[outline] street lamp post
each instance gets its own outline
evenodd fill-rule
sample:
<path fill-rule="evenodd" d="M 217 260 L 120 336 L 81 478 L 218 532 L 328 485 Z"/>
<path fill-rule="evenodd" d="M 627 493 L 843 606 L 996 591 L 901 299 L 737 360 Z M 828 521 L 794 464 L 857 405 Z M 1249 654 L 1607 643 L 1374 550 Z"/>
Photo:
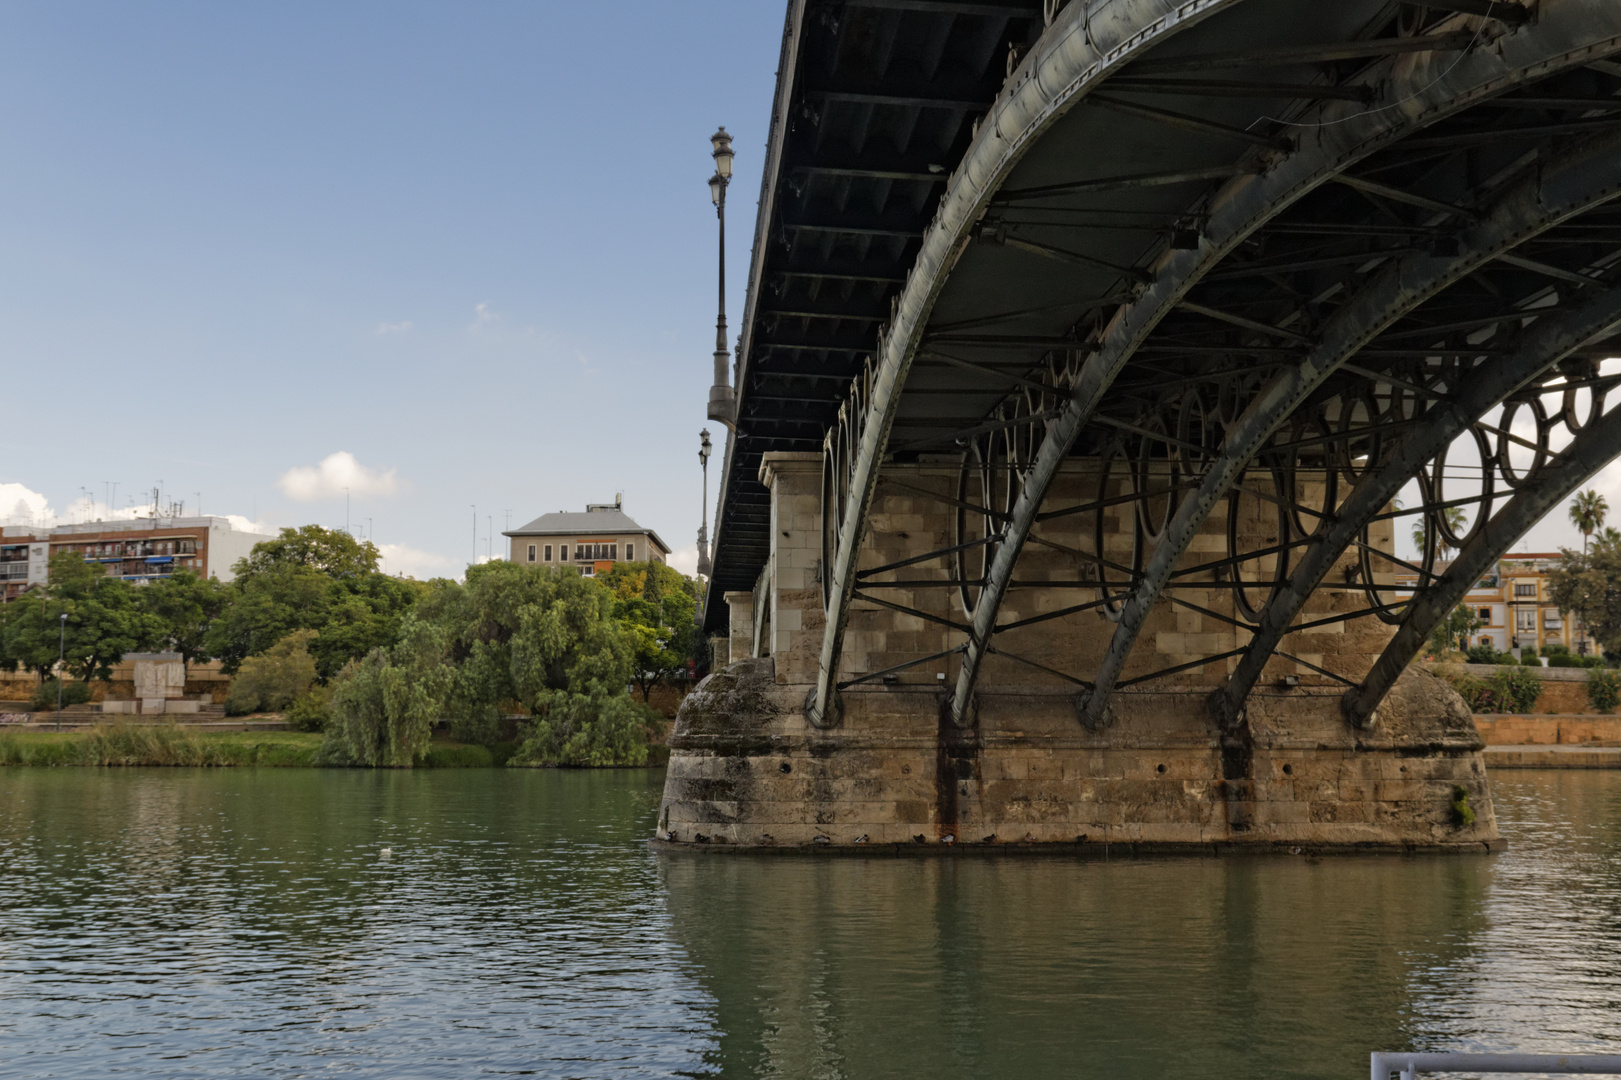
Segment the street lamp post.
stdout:
<path fill-rule="evenodd" d="M 56 731 L 61 731 L 61 716 L 63 705 L 63 682 L 62 678 L 65 661 L 65 625 L 69 615 L 64 611 L 59 617 L 59 661 L 56 673 L 58 685 L 57 690 Z"/>
<path fill-rule="evenodd" d="M 730 137 L 722 126 L 711 138 L 716 171 L 708 182 L 719 222 L 719 295 L 716 348 L 713 355 L 714 370 L 707 415 L 710 420 L 725 424 L 729 428 L 735 428 L 735 393 L 729 382 L 728 368 L 730 356 L 726 342 L 725 293 L 725 238 L 724 219 L 725 195 L 732 173 L 733 154 Z"/>
<path fill-rule="evenodd" d="M 705 429 L 700 432 L 701 442 L 698 454 L 703 475 L 702 517 L 698 537 L 697 574 L 708 579 L 712 572 L 707 531 L 707 462 L 712 450 L 709 431 Z"/>

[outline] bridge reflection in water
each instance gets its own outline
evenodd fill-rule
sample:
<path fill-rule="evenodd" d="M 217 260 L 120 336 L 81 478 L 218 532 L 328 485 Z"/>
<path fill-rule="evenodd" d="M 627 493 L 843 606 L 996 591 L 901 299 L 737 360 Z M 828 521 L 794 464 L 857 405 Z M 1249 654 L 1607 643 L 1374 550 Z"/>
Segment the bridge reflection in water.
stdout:
<path fill-rule="evenodd" d="M 1536 773 L 1494 779 L 1510 849 L 1489 859 L 1251 857 L 1077 862 L 1060 858 L 824 859 L 671 853 L 662 869 L 675 933 L 715 1005 L 719 1071 L 725 1076 L 1222 1077 L 1356 1076 L 1365 1070 L 1368 1047 L 1606 1051 L 1621 1047 L 1621 1018 L 1610 1005 L 1621 992 L 1621 877 L 1615 865 L 1621 812 L 1613 776 Z"/>

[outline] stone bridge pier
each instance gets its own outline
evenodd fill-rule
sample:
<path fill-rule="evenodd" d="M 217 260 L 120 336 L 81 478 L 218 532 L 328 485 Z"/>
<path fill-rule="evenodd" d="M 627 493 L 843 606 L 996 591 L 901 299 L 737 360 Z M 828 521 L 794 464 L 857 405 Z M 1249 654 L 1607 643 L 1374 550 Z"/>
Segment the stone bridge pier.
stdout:
<path fill-rule="evenodd" d="M 1225 684 L 1251 634 L 1233 623 L 1234 575 L 1208 574 L 1207 587 L 1173 590 L 1154 607 L 1101 723 L 1084 724 L 1085 673 L 1101 663 L 1118 624 L 1107 575 L 1141 556 L 1139 512 L 1132 501 L 1048 520 L 1002 604 L 996 648 L 985 660 L 963 722 L 948 707 L 967 639 L 966 617 L 982 576 L 986 517 L 965 508 L 961 455 L 885 467 L 862 544 L 860 581 L 845 633 L 835 708 L 819 725 L 809 718 L 824 637 L 823 454 L 779 452 L 764 455 L 759 479 L 770 492 L 770 554 L 754 592 L 731 592 L 731 658 L 687 697 L 670 738 L 672 756 L 657 829 L 660 842 L 677 845 L 942 850 L 944 845 L 1104 850 L 1106 844 L 1173 849 L 1224 846 L 1481 849 L 1498 838 L 1476 732 L 1464 702 L 1439 678 L 1412 671 L 1401 676 L 1366 729 L 1348 724 L 1342 708 L 1346 679 L 1359 680 L 1387 647 L 1393 627 L 1374 619 L 1333 620 L 1363 603 L 1361 590 L 1320 588 L 1301 616 L 1313 629 L 1292 636 L 1290 658 L 1273 657 L 1240 713 L 1223 724 L 1209 701 Z M 1205 524 L 1178 567 L 1196 573 L 1226 552 L 1231 528 L 1247 552 L 1276 546 L 1280 517 L 1258 499 Z M 1101 482 L 1097 460 L 1071 459 L 1048 493 L 1049 505 L 1097 505 L 1130 482 Z M 1263 558 L 1235 569 L 1239 580 L 1273 572 Z M 1392 523 L 1386 518 L 1372 543 L 1389 549 Z M 1354 578 L 1354 553 L 1329 580 Z M 1460 790 L 1474 817 L 1465 825 Z"/>
<path fill-rule="evenodd" d="M 1606 0 L 1301 3 L 1297 0 L 788 1 L 733 387 L 715 388 L 729 430 L 705 620 L 736 661 L 692 695 L 677 722 L 659 836 L 676 845 L 944 848 L 1125 844 L 1479 848 L 1497 837 L 1476 734 L 1460 699 L 1411 667 L 1437 627 L 1516 541 L 1621 453 L 1621 4 Z"/>

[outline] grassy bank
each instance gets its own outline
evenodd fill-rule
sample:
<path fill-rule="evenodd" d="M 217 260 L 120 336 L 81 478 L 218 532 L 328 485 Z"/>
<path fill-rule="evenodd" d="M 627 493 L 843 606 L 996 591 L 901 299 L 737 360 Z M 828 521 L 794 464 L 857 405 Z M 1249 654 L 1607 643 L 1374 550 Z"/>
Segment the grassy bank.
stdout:
<path fill-rule="evenodd" d="M 87 731 L 55 732 L 0 730 L 0 765 L 67 766 L 220 766 L 313 767 L 324 736 L 318 733 L 278 732 L 195 733 L 174 725 L 101 725 Z M 512 747 L 490 748 L 435 738 L 423 766 L 433 768 L 476 768 L 503 765 Z"/>

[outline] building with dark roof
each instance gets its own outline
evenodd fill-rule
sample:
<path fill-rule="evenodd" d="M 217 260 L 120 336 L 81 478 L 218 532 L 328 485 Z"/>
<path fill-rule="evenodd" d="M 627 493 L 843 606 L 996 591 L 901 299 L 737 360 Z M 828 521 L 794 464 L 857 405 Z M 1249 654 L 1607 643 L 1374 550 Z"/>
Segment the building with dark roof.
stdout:
<path fill-rule="evenodd" d="M 671 550 L 653 530 L 642 527 L 623 512 L 621 499 L 612 504 L 591 504 L 582 512 L 558 512 L 546 514 L 517 529 L 504 532 L 510 543 L 510 561 L 531 564 L 572 566 L 587 576 L 609 569 L 617 561 L 643 561 L 666 562 Z"/>

